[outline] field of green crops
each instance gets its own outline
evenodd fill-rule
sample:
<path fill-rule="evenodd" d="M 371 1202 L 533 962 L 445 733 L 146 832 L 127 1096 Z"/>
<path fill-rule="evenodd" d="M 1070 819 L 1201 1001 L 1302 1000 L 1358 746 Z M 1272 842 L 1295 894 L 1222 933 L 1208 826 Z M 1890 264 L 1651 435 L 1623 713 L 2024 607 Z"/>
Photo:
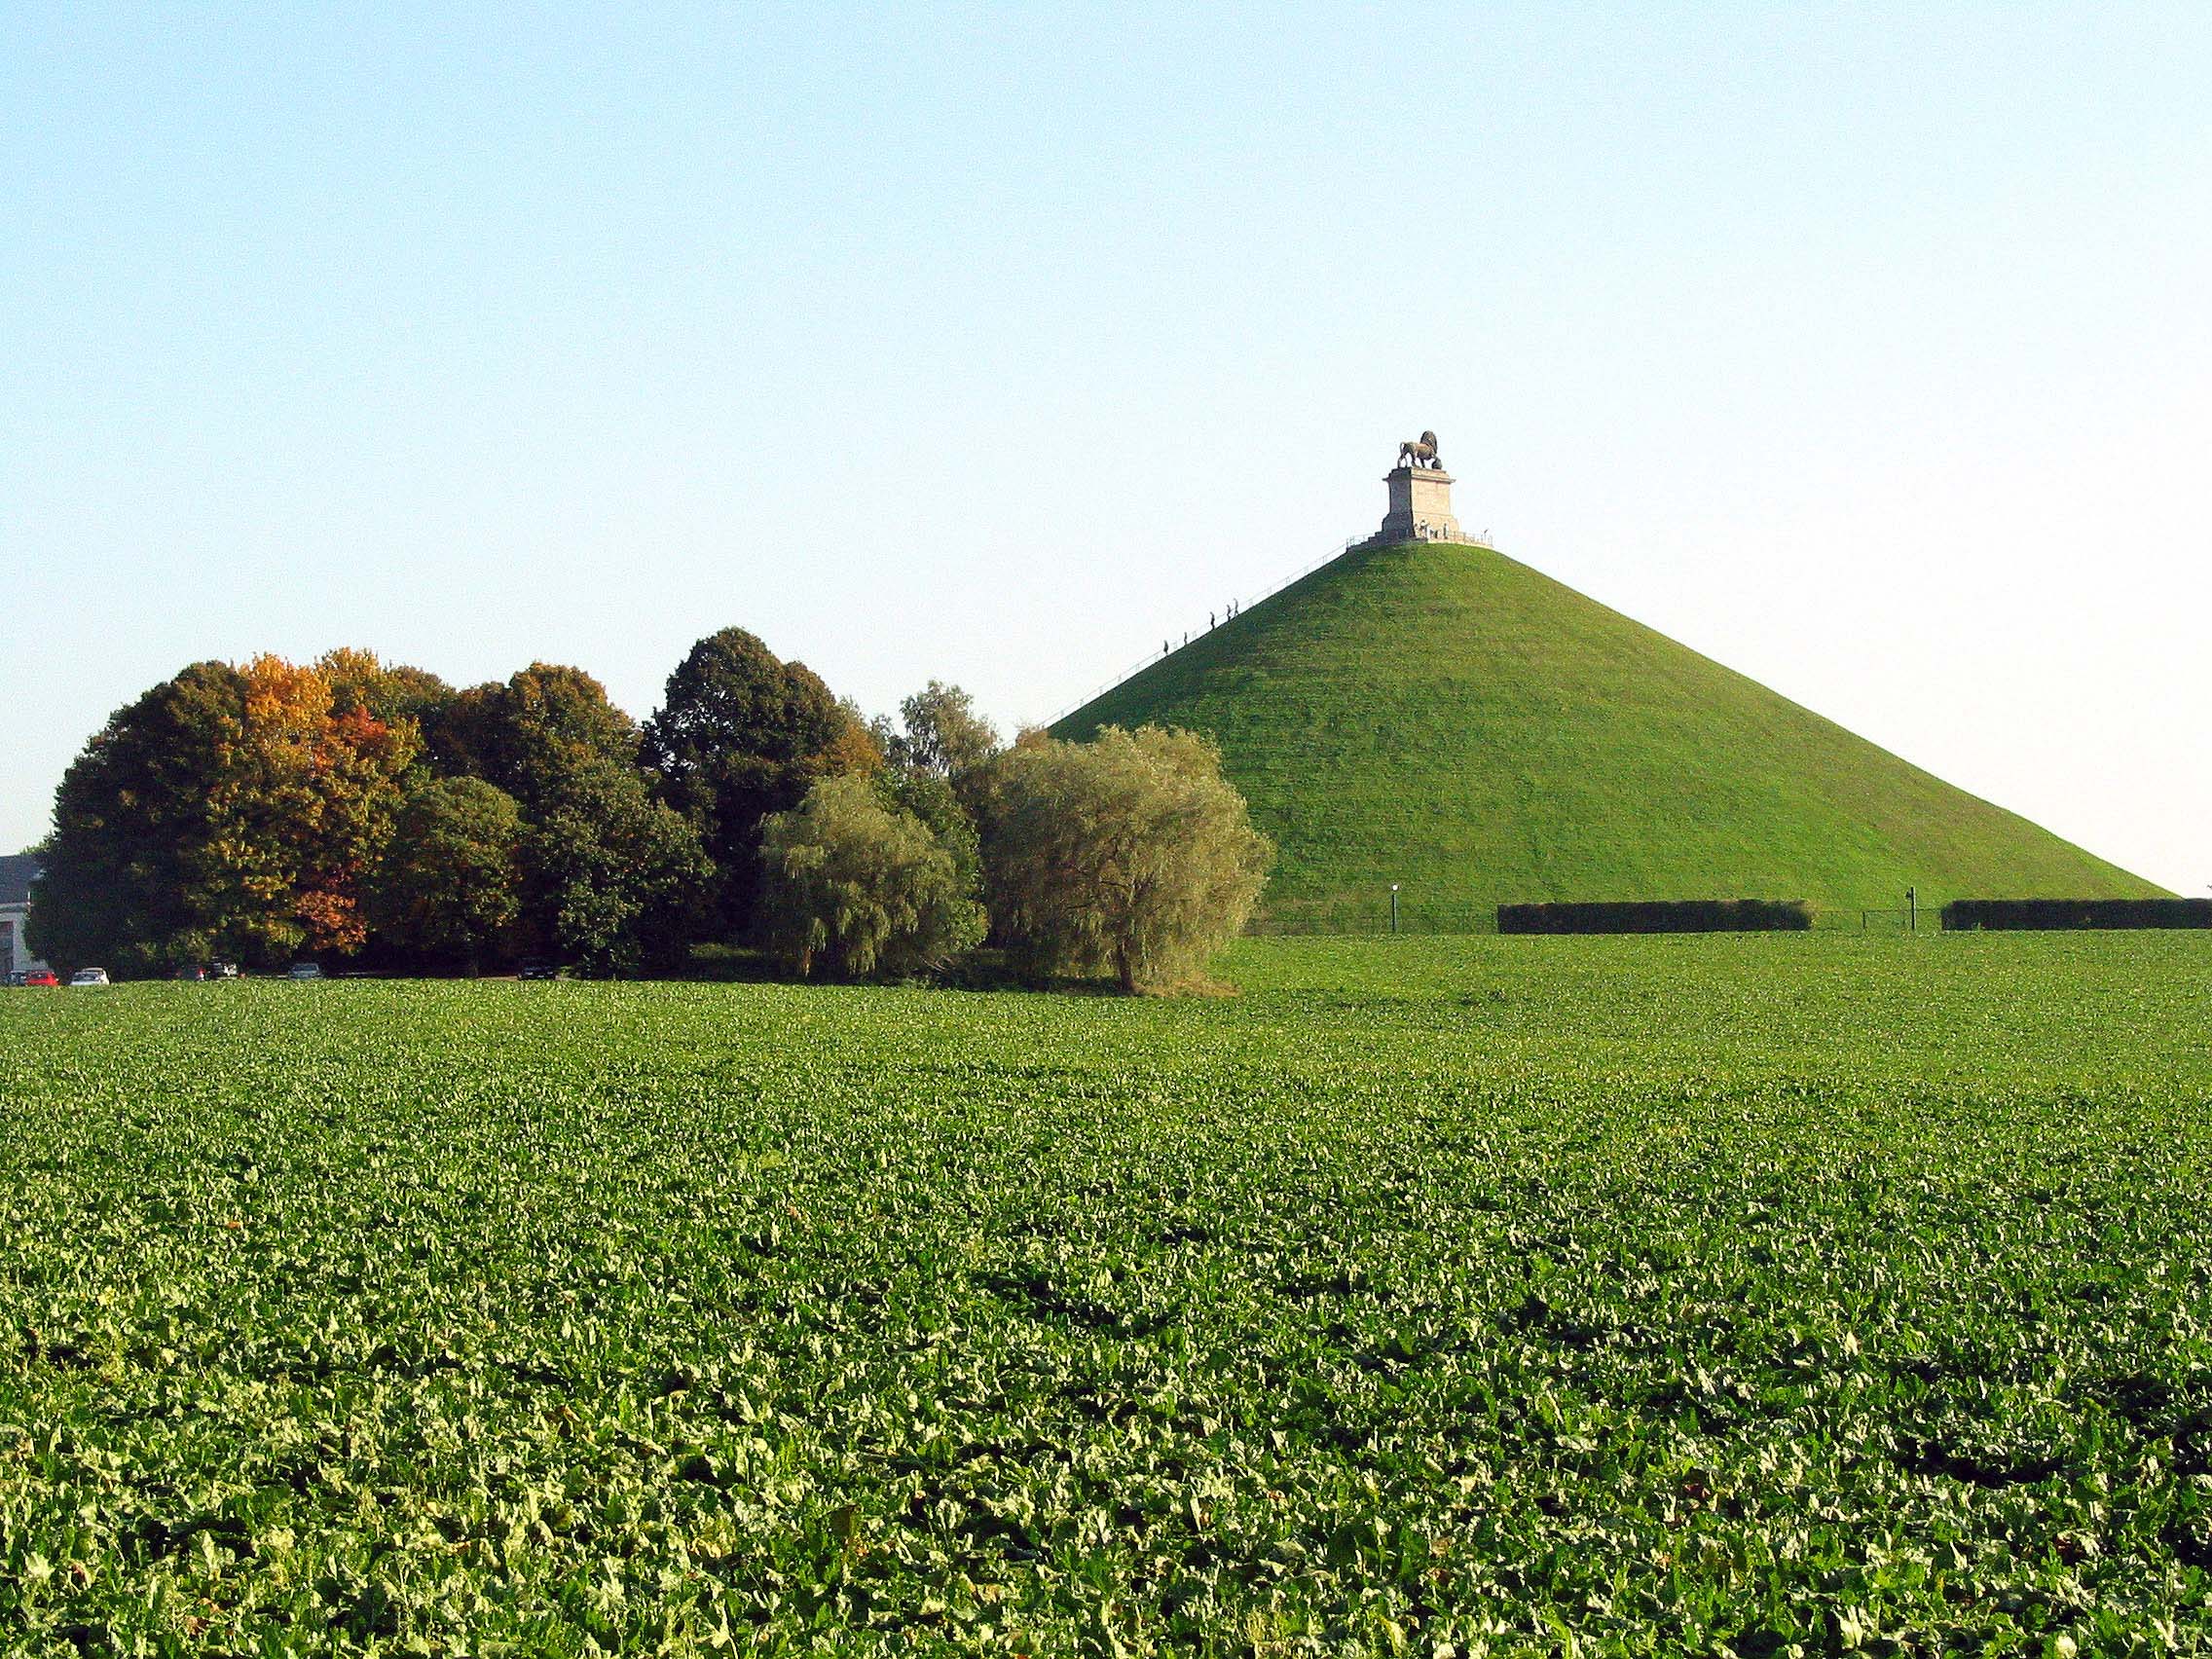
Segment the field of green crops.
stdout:
<path fill-rule="evenodd" d="M 2157 1653 L 2212 1644 L 2212 954 L 2193 937 L 1815 937 L 1248 941 L 1224 965 L 1240 997 L 1184 1002 L 736 985 L 261 983 L 0 993 L 0 1652 L 343 1652 L 1635 1653 Z"/>

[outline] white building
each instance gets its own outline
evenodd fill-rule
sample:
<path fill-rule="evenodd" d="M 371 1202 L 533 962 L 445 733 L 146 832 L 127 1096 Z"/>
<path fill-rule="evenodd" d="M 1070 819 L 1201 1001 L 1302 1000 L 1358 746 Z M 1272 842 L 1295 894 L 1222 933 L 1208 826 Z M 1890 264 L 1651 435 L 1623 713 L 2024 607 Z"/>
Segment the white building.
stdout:
<path fill-rule="evenodd" d="M 0 976 L 17 974 L 47 966 L 33 956 L 23 936 L 29 908 L 29 888 L 39 872 L 38 862 L 29 855 L 0 856 Z"/>

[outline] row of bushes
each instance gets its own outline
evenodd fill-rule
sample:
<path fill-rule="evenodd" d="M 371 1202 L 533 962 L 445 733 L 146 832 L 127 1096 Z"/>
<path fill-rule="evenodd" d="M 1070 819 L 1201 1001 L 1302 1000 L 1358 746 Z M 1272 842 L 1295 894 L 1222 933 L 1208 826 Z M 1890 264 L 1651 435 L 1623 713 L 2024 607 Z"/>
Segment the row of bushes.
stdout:
<path fill-rule="evenodd" d="M 1521 903 L 1497 906 L 1496 929 L 1501 934 L 1621 934 L 1803 931 L 1814 925 L 1810 907 L 1804 901 L 1745 900 Z M 2212 899 L 2030 900 L 1956 900 L 1942 907 L 1941 924 L 1945 931 L 2009 930 L 2083 930 L 2212 928 Z"/>
<path fill-rule="evenodd" d="M 2212 899 L 2031 900 L 1956 900 L 1942 907 L 1941 924 L 1945 931 L 2170 929 L 2212 928 Z"/>

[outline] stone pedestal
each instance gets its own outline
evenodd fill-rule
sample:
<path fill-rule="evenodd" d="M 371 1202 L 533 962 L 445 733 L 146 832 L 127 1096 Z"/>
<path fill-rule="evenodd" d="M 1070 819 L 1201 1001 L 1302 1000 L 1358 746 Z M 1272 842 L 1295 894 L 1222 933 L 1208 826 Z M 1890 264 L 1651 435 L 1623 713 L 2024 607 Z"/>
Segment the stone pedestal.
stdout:
<path fill-rule="evenodd" d="M 1450 490 L 1454 476 L 1438 469 L 1401 465 L 1387 474 L 1384 481 L 1388 487 L 1388 511 L 1373 541 L 1380 544 L 1422 540 L 1462 542 L 1467 539 L 1452 511 Z"/>

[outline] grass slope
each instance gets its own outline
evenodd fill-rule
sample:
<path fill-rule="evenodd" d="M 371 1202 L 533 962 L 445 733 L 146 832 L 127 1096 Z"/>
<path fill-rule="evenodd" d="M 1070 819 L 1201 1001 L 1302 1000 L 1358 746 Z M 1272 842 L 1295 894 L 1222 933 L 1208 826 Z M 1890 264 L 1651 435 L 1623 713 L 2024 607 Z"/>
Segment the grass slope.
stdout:
<path fill-rule="evenodd" d="M 1058 722 L 1057 735 L 1086 737 L 1103 723 L 1183 725 L 1213 735 L 1259 823 L 1282 848 L 1267 909 L 1280 924 L 1376 926 L 1394 881 L 1415 926 L 1485 926 L 1498 902 L 1736 897 L 1801 898 L 1837 909 L 1898 904 L 1910 884 L 1926 905 L 1960 896 L 2143 896 L 2161 891 L 2009 812 L 1970 795 L 1732 671 L 1498 553 L 1466 545 L 1431 544 L 1354 550 L 1137 674 Z"/>

